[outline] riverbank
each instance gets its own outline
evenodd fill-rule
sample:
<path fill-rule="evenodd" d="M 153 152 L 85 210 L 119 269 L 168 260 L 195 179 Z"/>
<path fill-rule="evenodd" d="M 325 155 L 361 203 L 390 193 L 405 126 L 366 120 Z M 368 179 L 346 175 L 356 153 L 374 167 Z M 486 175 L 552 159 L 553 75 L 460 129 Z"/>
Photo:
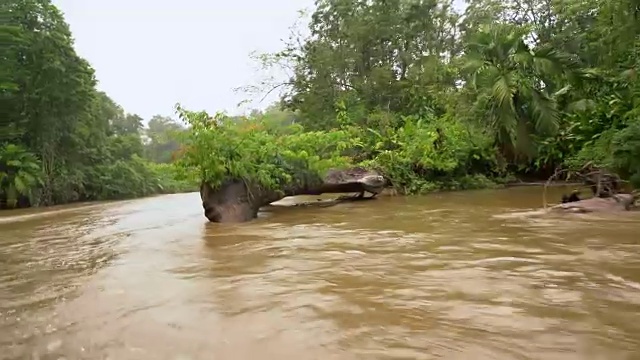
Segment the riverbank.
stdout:
<path fill-rule="evenodd" d="M 41 212 L 55 211 L 58 209 L 63 209 L 70 206 L 87 206 L 97 204 L 102 204 L 134 200 L 148 198 L 165 195 L 178 194 L 197 192 L 199 191 L 198 187 L 194 187 L 192 188 L 186 188 L 178 191 L 164 192 L 157 192 L 141 196 L 104 199 L 100 199 L 84 201 L 72 201 L 59 204 L 36 206 L 26 206 L 13 208 L 1 207 L 0 205 L 0 220 L 4 217 L 19 216 L 21 212 L 30 211 L 43 211 Z"/>
<path fill-rule="evenodd" d="M 77 211 L 83 209 L 91 209 L 117 203 L 123 203 L 143 199 L 158 197 L 166 195 L 174 195 L 200 192 L 198 188 L 194 188 L 188 190 L 164 193 L 157 193 L 146 196 L 130 198 L 88 201 L 76 202 L 46 206 L 29 207 L 12 209 L 4 209 L 0 210 L 0 223 L 24 221 L 39 217 L 49 216 L 67 212 Z M 404 194 L 396 188 L 390 187 L 385 188 L 378 196 L 384 197 L 389 196 L 397 196 L 410 197 L 441 193 L 460 192 L 465 192 L 471 190 L 494 189 L 496 190 L 523 187 L 539 187 L 542 189 L 546 185 L 549 187 L 576 187 L 583 186 L 583 183 L 560 181 L 554 181 L 548 184 L 546 181 L 531 181 L 512 180 L 505 182 L 493 182 L 488 186 L 483 187 L 479 186 L 463 189 L 452 189 L 444 188 L 436 189 L 418 194 Z M 325 194 L 320 197 L 329 199 L 337 194 Z M 193 206 L 199 206 L 195 202 Z"/>
<path fill-rule="evenodd" d="M 105 205 L 127 201 L 128 200 L 113 200 L 107 201 L 84 202 L 72 204 L 56 205 L 45 207 L 35 207 L 16 209 L 6 209 L 0 212 L 0 224 L 7 223 L 18 222 L 65 213 L 82 210 L 88 210 L 101 207 Z"/>
<path fill-rule="evenodd" d="M 46 217 L 83 210 L 91 210 L 116 204 L 124 204 L 133 202 L 139 200 L 151 199 L 171 195 L 179 195 L 199 192 L 196 190 L 194 191 L 188 191 L 168 193 L 158 194 L 153 194 L 148 196 L 125 199 L 101 200 L 46 206 L 15 209 L 7 209 L 0 211 L 0 224 L 7 223 L 31 220 L 35 218 Z"/>
<path fill-rule="evenodd" d="M 86 201 L 76 202 L 46 206 L 27 207 L 11 209 L 0 209 L 0 223 L 6 223 L 30 220 L 34 218 L 43 217 L 81 210 L 88 210 L 98 208 L 107 205 L 130 202 L 132 201 L 169 195 L 174 195 L 198 192 L 200 190 L 196 188 L 194 189 L 168 193 L 157 193 L 146 196 L 133 198 Z M 384 189 L 378 196 L 406 196 L 410 197 L 419 195 L 403 195 L 396 189 L 390 187 Z M 431 191 L 430 193 L 446 192 L 463 192 L 472 189 L 447 190 L 444 189 Z M 526 186 L 543 186 L 543 183 L 526 183 Z M 495 189 L 512 187 L 508 184 L 492 187 Z M 324 194 L 322 197 L 330 198 L 337 194 Z M 553 185 L 560 186 L 560 182 Z M 429 193 L 425 193 L 421 195 L 428 195 Z M 199 205 L 194 203 L 194 207 Z"/>
<path fill-rule="evenodd" d="M 496 182 L 495 186 L 487 187 L 480 187 L 468 189 L 455 189 L 451 190 L 447 189 L 443 189 L 435 190 L 425 193 L 426 194 L 442 192 L 462 192 L 471 190 L 496 189 L 494 190 L 522 187 L 538 187 L 542 188 L 546 185 L 549 187 L 566 187 L 573 186 L 577 187 L 584 186 L 584 184 L 579 182 L 565 181 L 555 181 L 548 184 L 546 181 L 518 181 L 516 182 L 510 182 L 501 184 Z M 404 195 L 394 188 L 385 188 L 378 196 L 417 196 L 415 195 Z"/>

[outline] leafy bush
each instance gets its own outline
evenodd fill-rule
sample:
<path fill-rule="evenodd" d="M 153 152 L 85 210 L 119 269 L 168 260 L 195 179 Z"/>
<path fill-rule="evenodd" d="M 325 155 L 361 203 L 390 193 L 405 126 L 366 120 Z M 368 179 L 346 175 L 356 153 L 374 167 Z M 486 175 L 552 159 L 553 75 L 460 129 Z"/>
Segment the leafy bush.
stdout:
<path fill-rule="evenodd" d="M 31 202 L 34 196 L 34 191 L 37 186 L 41 184 L 41 166 L 40 162 L 35 155 L 22 146 L 13 144 L 5 144 L 0 150 L 0 200 L 4 198 L 7 207 L 11 208 L 16 207 L 21 196 L 28 198 Z"/>
<path fill-rule="evenodd" d="M 226 179 L 232 178 L 255 182 L 259 185 L 267 188 L 278 189 L 298 181 L 304 181 L 309 176 L 319 176 L 332 167 L 348 166 L 350 159 L 342 154 L 345 150 L 355 145 L 354 139 L 350 137 L 348 132 L 342 130 L 306 132 L 298 125 L 283 125 L 284 129 L 274 130 L 270 127 L 266 127 L 263 119 L 235 119 L 219 114 L 212 118 L 204 112 L 190 112 L 179 108 L 181 116 L 191 127 L 185 139 L 185 149 L 179 161 L 184 168 L 194 170 L 205 181 L 214 187 L 218 186 Z"/>
<path fill-rule="evenodd" d="M 448 117 L 437 118 L 433 117 L 421 118 L 409 116 L 399 117 L 379 111 L 371 114 L 371 118 L 366 120 L 369 125 L 375 125 L 377 129 L 355 125 L 344 105 L 339 103 L 337 123 L 339 128 L 322 131 L 305 131 L 302 126 L 295 124 L 282 124 L 275 127 L 268 117 L 246 118 L 232 118 L 219 114 L 212 118 L 206 113 L 189 112 L 179 107 L 181 115 L 191 126 L 185 138 L 185 149 L 179 162 L 187 169 L 194 169 L 200 177 L 216 188 L 227 178 L 243 179 L 271 189 L 280 189 L 293 183 L 317 178 L 329 169 L 358 165 L 376 169 L 389 178 L 395 187 L 405 193 L 422 193 L 439 189 L 458 189 L 484 187 L 495 185 L 485 176 L 478 176 L 482 172 L 486 172 L 486 167 L 495 168 L 495 159 L 493 155 L 490 137 Z"/>
<path fill-rule="evenodd" d="M 629 177 L 631 182 L 636 188 L 640 188 L 640 117 L 635 119 L 629 126 L 614 135 L 612 141 L 612 152 L 613 158 L 612 162 L 613 166 L 621 175 Z"/>

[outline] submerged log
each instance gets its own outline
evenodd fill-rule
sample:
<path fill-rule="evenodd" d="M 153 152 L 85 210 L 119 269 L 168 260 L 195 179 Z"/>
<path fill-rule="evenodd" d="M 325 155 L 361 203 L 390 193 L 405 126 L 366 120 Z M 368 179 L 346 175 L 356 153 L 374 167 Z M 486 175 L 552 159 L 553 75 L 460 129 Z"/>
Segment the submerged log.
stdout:
<path fill-rule="evenodd" d="M 281 189 L 273 190 L 249 183 L 240 179 L 230 179 L 224 182 L 218 187 L 214 189 L 208 183 L 202 182 L 200 192 L 205 217 L 212 222 L 245 222 L 256 218 L 260 208 L 288 196 L 307 195 L 319 195 L 327 193 L 359 193 L 359 198 L 363 198 L 365 192 L 372 193 L 372 197 L 380 193 L 386 184 L 386 179 L 378 173 L 361 168 L 354 168 L 345 170 L 332 170 L 323 178 L 308 176 Z"/>
<path fill-rule="evenodd" d="M 637 195 L 631 194 L 618 194 L 610 197 L 603 198 L 601 197 L 595 197 L 571 202 L 563 203 L 550 207 L 549 210 L 554 211 L 558 211 L 580 213 L 603 212 L 608 212 L 627 211 L 634 207 L 635 202 L 637 199 Z"/>

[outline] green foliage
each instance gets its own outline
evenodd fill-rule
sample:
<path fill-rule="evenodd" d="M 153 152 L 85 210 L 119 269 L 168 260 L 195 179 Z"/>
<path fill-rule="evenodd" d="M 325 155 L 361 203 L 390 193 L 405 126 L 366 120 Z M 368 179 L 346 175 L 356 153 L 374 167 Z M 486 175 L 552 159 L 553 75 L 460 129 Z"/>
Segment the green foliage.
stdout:
<path fill-rule="evenodd" d="M 338 127 L 322 131 L 306 131 L 301 125 L 281 123 L 276 126 L 267 113 L 245 118 L 230 118 L 218 113 L 214 118 L 203 112 L 190 112 L 178 107 L 181 116 L 190 126 L 185 138 L 185 149 L 180 160 L 181 165 L 198 173 L 200 177 L 215 187 L 227 179 L 234 178 L 257 183 L 269 189 L 283 189 L 295 183 L 305 183 L 318 180 L 328 169 L 359 165 L 377 169 L 387 176 L 398 189 L 406 193 L 419 193 L 437 189 L 457 189 L 483 187 L 495 184 L 481 173 L 496 166 L 490 138 L 476 129 L 448 117 L 436 118 L 432 116 L 423 118 L 404 116 L 395 117 L 391 114 L 378 111 L 372 114 L 366 122 L 380 130 L 354 125 L 350 112 L 342 101 L 336 105 Z"/>
<path fill-rule="evenodd" d="M 156 187 L 153 193 L 157 193 L 166 194 L 188 192 L 198 191 L 201 180 L 194 172 L 187 171 L 173 163 L 169 164 L 165 163 L 155 163 L 145 162 L 151 176 L 151 179 L 155 179 L 156 183 Z"/>
<path fill-rule="evenodd" d="M 143 141 L 143 119 L 135 114 L 128 114 L 105 94 L 96 90 L 96 82 L 92 67 L 75 52 L 71 33 L 60 11 L 48 0 L 9 0 L 2 3 L 2 23 L 0 27 L 0 41 L 3 50 L 0 56 L 0 181 L 0 207 L 48 205 L 73 201 L 124 198 L 163 192 L 197 190 L 197 182 L 176 180 L 178 168 L 169 163 L 171 155 L 149 157 L 153 161 L 161 161 L 168 163 L 161 168 L 142 158 L 148 152 Z M 155 129 L 149 149 L 161 148 L 159 140 L 170 143 L 174 137 L 166 128 Z M 176 150 L 175 140 L 171 147 L 163 150 L 170 152 Z"/>
<path fill-rule="evenodd" d="M 342 130 L 306 132 L 298 125 L 284 125 L 276 132 L 265 119 L 245 118 L 230 118 L 220 113 L 212 118 L 204 112 L 189 112 L 178 106 L 181 118 L 190 125 L 190 130 L 185 138 L 185 150 L 179 162 L 185 167 L 198 172 L 199 176 L 214 187 L 219 186 L 225 179 L 234 178 L 254 182 L 266 188 L 281 189 L 294 183 L 311 180 L 315 177 L 320 176 L 330 168 L 346 166 L 350 159 L 342 155 L 345 150 L 355 145 L 348 132 Z"/>
<path fill-rule="evenodd" d="M 531 157 L 532 143 L 531 135 L 556 134 L 558 127 L 559 116 L 555 98 L 570 89 L 564 88 L 552 93 L 553 76 L 570 69 L 572 64 L 567 58 L 548 46 L 540 46 L 533 49 L 523 41 L 528 32 L 527 28 L 504 24 L 483 27 L 476 33 L 467 47 L 468 53 L 463 71 L 469 72 L 468 82 L 473 89 L 478 92 L 476 104 L 478 110 L 486 112 L 487 118 L 483 119 L 495 135 L 497 141 L 505 151 L 513 151 L 512 155 L 524 154 Z"/>
<path fill-rule="evenodd" d="M 295 71 L 288 87 L 282 99 L 285 109 L 295 112 L 297 121 L 308 130 L 331 131 L 338 128 L 347 129 L 360 146 L 347 153 L 354 161 L 377 167 L 393 180 L 396 186 L 407 192 L 421 192 L 438 187 L 448 188 L 459 179 L 483 175 L 495 182 L 511 173 L 545 179 L 562 165 L 581 166 L 588 162 L 616 168 L 627 177 L 635 174 L 634 122 L 640 115 L 640 25 L 636 0 L 594 1 L 561 0 L 552 2 L 544 0 L 521 1 L 469 0 L 464 14 L 456 13 L 448 0 L 408 1 L 388 1 L 318 0 L 309 23 L 310 36 L 293 35 L 282 52 L 264 57 L 270 65 L 279 64 Z M 437 128 L 446 140 L 437 149 L 434 144 Z"/>
<path fill-rule="evenodd" d="M 261 57 L 267 65 L 283 65 L 294 72 L 289 81 L 276 87 L 288 86 L 280 103 L 246 117 L 177 110 L 187 127 L 161 115 L 153 117 L 145 129 L 141 117 L 127 112 L 95 87 L 94 69 L 74 52 L 72 36 L 59 10 L 48 0 L 9 0 L 3 7 L 9 19 L 0 26 L 0 40 L 6 49 L 0 57 L 0 142 L 0 199 L 8 205 L 61 203 L 69 201 L 142 196 L 156 193 L 193 190 L 202 179 L 215 186 L 232 177 L 282 191 L 291 185 L 316 181 L 329 168 L 362 164 L 382 171 L 402 193 L 419 193 L 440 189 L 462 189 L 492 186 L 514 176 L 549 177 L 559 165 L 580 166 L 588 162 L 613 169 L 640 184 L 640 80 L 640 26 L 636 0 L 595 1 L 559 0 L 504 1 L 469 0 L 464 14 L 457 13 L 449 0 L 317 0 L 309 24 L 310 37 L 293 36 L 281 52 Z"/>
<path fill-rule="evenodd" d="M 5 144 L 0 150 L 0 194 L 5 199 L 7 208 L 15 208 L 21 195 L 32 199 L 35 187 L 41 183 L 40 173 L 41 174 L 40 163 L 34 154 L 30 152 L 22 146 L 13 144 Z"/>
<path fill-rule="evenodd" d="M 486 165 L 492 166 L 495 162 L 491 155 L 491 139 L 481 132 L 475 131 L 468 126 L 447 117 L 439 118 L 427 118 L 403 117 L 402 122 L 405 124 L 394 132 L 388 131 L 385 137 L 372 129 L 368 129 L 369 138 L 375 138 L 379 141 L 374 147 L 377 151 L 373 157 L 364 164 L 378 169 L 386 175 L 394 185 L 405 193 L 420 193 L 432 190 L 436 187 L 450 188 L 456 178 L 461 178 L 467 176 L 479 167 Z M 447 184 L 441 186 L 436 184 Z"/>
<path fill-rule="evenodd" d="M 156 194 L 196 191 L 198 183 L 190 179 L 178 180 L 178 168 L 171 164 L 153 164 L 135 155 L 129 161 L 117 160 L 113 163 L 100 165 L 95 168 L 96 173 L 92 180 L 88 195 L 89 199 L 119 199 L 141 197 Z"/>
<path fill-rule="evenodd" d="M 640 116 L 635 121 L 626 128 L 615 134 L 612 140 L 612 156 L 613 167 L 619 171 L 623 175 L 629 176 L 634 186 L 640 188 Z"/>
<path fill-rule="evenodd" d="M 157 115 L 149 119 L 148 128 L 144 131 L 148 141 L 145 147 L 145 157 L 154 162 L 161 163 L 171 163 L 174 159 L 174 153 L 179 150 L 180 146 L 179 139 L 179 135 L 185 130 L 181 125 L 170 118 Z"/>
<path fill-rule="evenodd" d="M 310 37 L 293 37 L 282 52 L 261 58 L 270 65 L 281 63 L 294 71 L 282 100 L 283 107 L 229 122 L 218 116 L 212 121 L 206 114 L 190 115 L 188 166 L 197 168 L 203 178 L 216 184 L 231 175 L 271 187 L 284 187 L 301 171 L 318 172 L 302 160 L 312 154 L 330 164 L 360 164 L 380 170 L 404 193 L 418 193 L 435 190 L 492 186 L 515 174 L 547 179 L 559 165 L 581 166 L 588 162 L 618 169 L 625 177 L 636 174 L 633 120 L 640 115 L 640 89 L 637 78 L 640 43 L 638 20 L 629 14 L 635 5 L 629 0 L 587 3 L 567 0 L 551 3 L 541 0 L 519 1 L 470 0 L 463 21 L 446 0 L 412 1 L 318 0 L 309 24 Z M 318 145 L 333 141 L 344 145 L 339 152 L 324 153 Z M 299 139 L 305 139 L 305 156 L 297 152 Z M 610 19 L 620 21 L 614 28 Z"/>
<path fill-rule="evenodd" d="M 586 143 L 584 147 L 573 157 L 566 162 L 574 168 L 585 163 L 590 162 L 597 166 L 611 169 L 617 172 L 624 177 L 629 178 L 635 187 L 640 187 L 640 118 L 638 118 L 628 126 L 623 129 L 618 131 L 610 129 L 602 133 L 594 140 Z"/>

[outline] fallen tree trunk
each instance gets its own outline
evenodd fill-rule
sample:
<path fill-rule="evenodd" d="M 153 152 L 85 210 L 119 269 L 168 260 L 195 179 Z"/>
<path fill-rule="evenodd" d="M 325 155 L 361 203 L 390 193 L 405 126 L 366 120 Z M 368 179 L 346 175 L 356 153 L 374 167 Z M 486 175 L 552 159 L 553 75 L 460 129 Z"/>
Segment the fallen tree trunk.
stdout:
<path fill-rule="evenodd" d="M 361 168 L 354 168 L 345 170 L 332 170 L 323 178 L 307 176 L 281 189 L 267 189 L 258 185 L 239 179 L 229 179 L 216 188 L 211 187 L 208 183 L 202 182 L 200 192 L 205 217 L 212 222 L 245 222 L 256 218 L 260 208 L 288 196 L 307 195 L 318 195 L 326 193 L 360 193 L 360 198 L 367 192 L 376 195 L 382 191 L 386 183 L 385 178 L 378 173 Z"/>
<path fill-rule="evenodd" d="M 578 213 L 605 212 L 609 212 L 626 211 L 631 209 L 637 199 L 637 196 L 633 194 L 617 194 L 607 198 L 595 197 L 572 202 L 563 203 L 550 207 L 549 210 L 554 211 L 560 211 Z"/>

